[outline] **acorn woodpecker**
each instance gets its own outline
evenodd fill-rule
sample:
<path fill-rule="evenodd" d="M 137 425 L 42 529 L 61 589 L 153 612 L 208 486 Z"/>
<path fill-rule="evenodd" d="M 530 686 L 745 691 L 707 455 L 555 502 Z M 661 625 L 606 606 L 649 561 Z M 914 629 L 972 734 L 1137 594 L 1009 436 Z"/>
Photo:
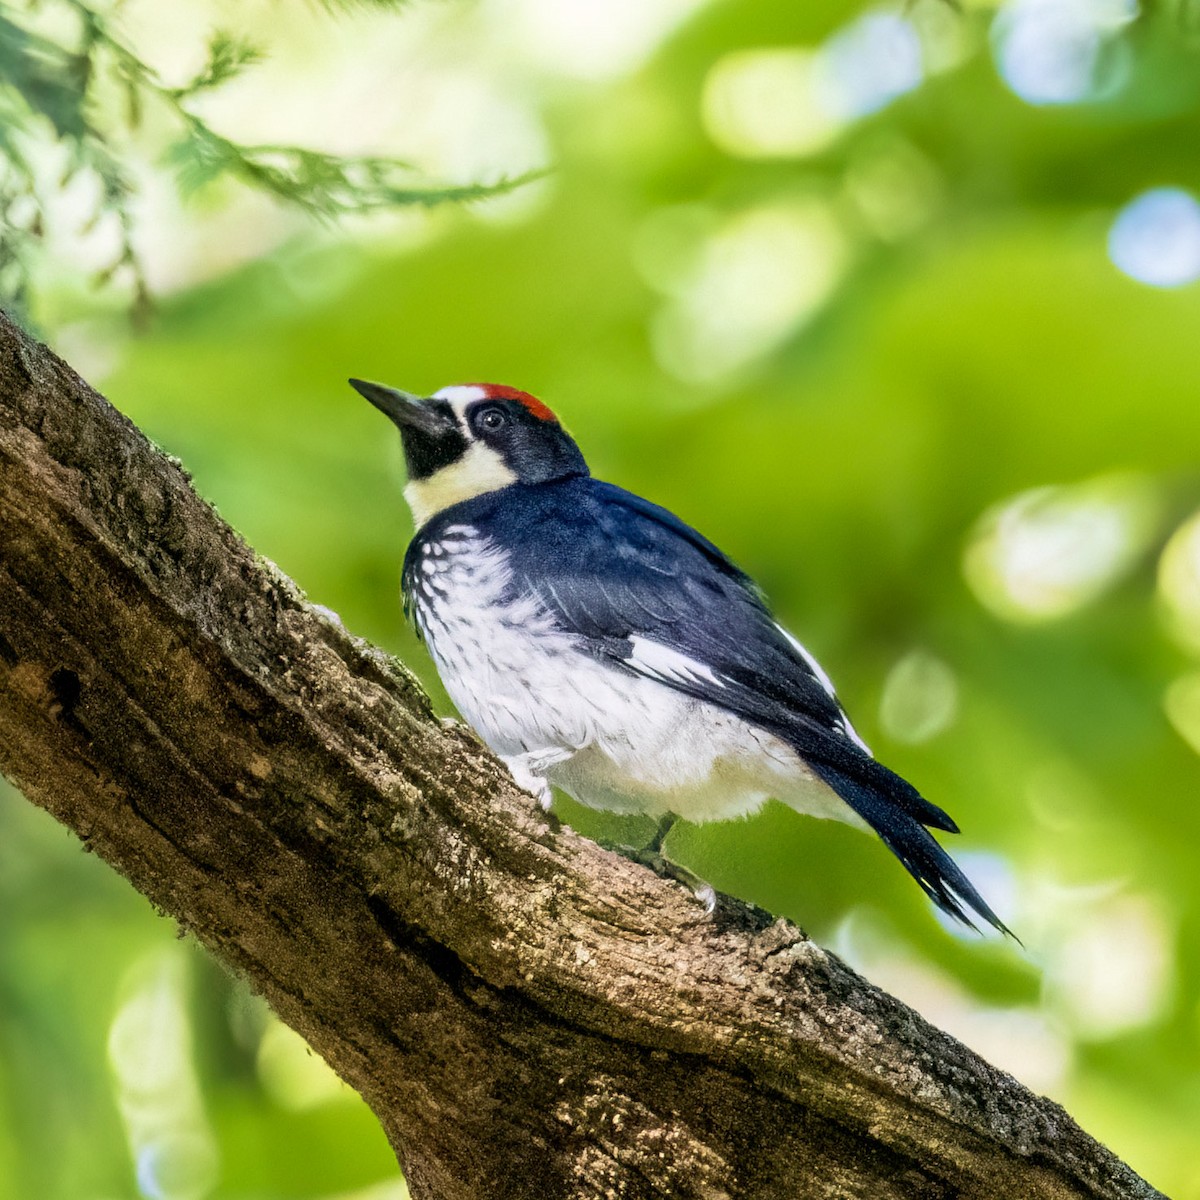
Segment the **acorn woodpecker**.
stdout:
<path fill-rule="evenodd" d="M 969 909 L 999 930 L 1008 930 L 928 830 L 959 831 L 952 818 L 874 758 L 842 709 L 828 675 L 806 649 L 776 621 L 756 585 L 713 544 L 663 507 L 591 476 L 580 450 L 548 407 L 528 393 L 494 384 L 451 385 L 425 398 L 354 378 L 350 384 L 399 426 L 408 475 L 405 494 L 417 528 L 403 565 L 403 602 L 459 711 L 525 788 L 549 808 L 552 784 L 592 808 L 661 817 L 656 847 L 675 816 L 697 822 L 751 814 L 772 796 L 803 813 L 873 829 L 937 906 L 970 926 Z"/>

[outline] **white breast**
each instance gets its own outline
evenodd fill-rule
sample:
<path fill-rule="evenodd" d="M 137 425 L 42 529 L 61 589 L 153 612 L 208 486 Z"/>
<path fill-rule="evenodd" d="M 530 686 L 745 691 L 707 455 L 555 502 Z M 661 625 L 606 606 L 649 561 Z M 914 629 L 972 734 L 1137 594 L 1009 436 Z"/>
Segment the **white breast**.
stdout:
<path fill-rule="evenodd" d="M 506 554 L 469 525 L 451 525 L 437 544 L 424 546 L 412 591 L 416 616 L 446 689 L 463 716 L 498 755 L 507 756 L 559 751 L 545 773 L 551 782 L 593 808 L 660 815 L 669 811 L 694 822 L 749 814 L 771 796 L 818 816 L 861 822 L 806 766 L 787 744 L 715 705 L 686 696 L 660 681 L 703 667 L 658 644 L 638 638 L 637 656 L 659 679 L 631 674 L 588 653 L 580 639 L 559 629 L 535 596 L 513 596 L 512 575 Z"/>
<path fill-rule="evenodd" d="M 555 630 L 552 621 L 533 597 L 510 600 L 511 573 L 506 555 L 470 526 L 450 525 L 437 545 L 425 545 L 412 593 L 417 619 L 446 689 L 464 717 L 495 752 L 508 755 L 546 746 L 570 744 L 579 734 L 570 715 L 554 716 L 563 690 L 561 656 L 573 652 L 572 638 Z"/>

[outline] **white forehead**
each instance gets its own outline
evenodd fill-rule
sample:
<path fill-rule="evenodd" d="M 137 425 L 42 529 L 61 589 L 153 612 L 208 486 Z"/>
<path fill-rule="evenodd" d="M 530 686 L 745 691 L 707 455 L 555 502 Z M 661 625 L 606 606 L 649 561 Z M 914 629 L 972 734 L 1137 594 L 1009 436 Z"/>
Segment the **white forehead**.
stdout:
<path fill-rule="evenodd" d="M 467 406 L 474 402 L 486 398 L 487 392 L 483 387 L 476 385 L 453 385 L 444 387 L 433 394 L 432 399 L 448 401 L 458 416 L 462 416 Z"/>

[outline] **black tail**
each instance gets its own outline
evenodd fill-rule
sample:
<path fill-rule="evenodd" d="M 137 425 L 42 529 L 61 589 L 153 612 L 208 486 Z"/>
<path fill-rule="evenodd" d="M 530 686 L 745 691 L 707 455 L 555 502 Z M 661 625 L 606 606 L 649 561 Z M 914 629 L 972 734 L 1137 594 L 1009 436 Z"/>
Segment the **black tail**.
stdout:
<path fill-rule="evenodd" d="M 946 913 L 972 928 L 977 928 L 966 908 L 1002 933 L 1015 937 L 997 916 L 957 865 L 912 812 L 911 785 L 888 772 L 906 790 L 894 797 L 879 788 L 853 778 L 839 769 L 810 759 L 810 766 L 850 807 L 869 823 L 933 902 Z"/>

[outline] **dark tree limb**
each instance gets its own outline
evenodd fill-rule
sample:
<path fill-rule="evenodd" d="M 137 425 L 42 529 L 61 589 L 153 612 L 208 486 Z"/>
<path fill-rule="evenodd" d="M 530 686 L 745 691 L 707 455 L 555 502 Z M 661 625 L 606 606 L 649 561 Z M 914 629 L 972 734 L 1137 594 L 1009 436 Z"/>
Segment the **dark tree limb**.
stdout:
<path fill-rule="evenodd" d="M 0 769 L 225 962 L 238 969 L 374 1108 L 399 1156 L 415 1197 L 442 1200 L 572 1197 L 681 1198 L 1148 1197 L 1159 1195 L 1065 1115 L 862 979 L 792 926 L 729 900 L 709 919 L 688 893 L 555 824 L 466 730 L 440 724 L 408 672 L 313 609 L 194 493 L 185 474 L 56 357 L 0 316 Z"/>

